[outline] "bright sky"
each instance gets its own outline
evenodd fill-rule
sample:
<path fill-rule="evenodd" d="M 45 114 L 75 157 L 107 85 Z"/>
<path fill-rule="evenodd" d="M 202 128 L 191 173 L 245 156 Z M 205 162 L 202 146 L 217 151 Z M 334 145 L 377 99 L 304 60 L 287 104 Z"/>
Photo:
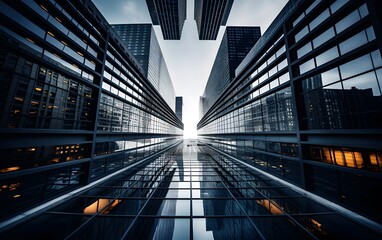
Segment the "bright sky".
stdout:
<path fill-rule="evenodd" d="M 207 81 L 226 27 L 221 27 L 216 41 L 202 41 L 198 40 L 196 24 L 194 20 L 194 0 L 187 0 L 187 16 L 182 33 L 181 40 L 164 40 L 159 26 L 154 26 L 155 32 L 162 50 L 177 96 L 183 96 L 183 100 L 184 104 L 183 108 L 184 138 L 197 138 L 196 126 L 199 120 L 199 98 L 203 93 Z M 233 5 L 227 22 L 227 26 L 261 26 L 261 33 L 264 33 L 273 20 L 285 5 L 288 0 L 235 0 Z M 110 1 L 100 0 L 93 0 L 93 1 L 110 24 L 151 23 L 151 21 L 145 0 L 114 0 Z"/>

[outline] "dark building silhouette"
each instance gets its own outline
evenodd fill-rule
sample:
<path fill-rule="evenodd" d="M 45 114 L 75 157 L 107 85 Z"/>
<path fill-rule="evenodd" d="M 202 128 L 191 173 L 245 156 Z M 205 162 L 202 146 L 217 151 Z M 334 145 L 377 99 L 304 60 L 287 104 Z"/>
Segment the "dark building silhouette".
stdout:
<path fill-rule="evenodd" d="M 166 63 L 161 50 L 154 30 L 151 24 L 117 24 L 112 26 L 116 32 L 121 38 L 125 45 L 127 47 L 143 68 L 145 76 L 154 86 L 172 109 L 175 110 L 175 92 Z"/>
<path fill-rule="evenodd" d="M 194 11 L 194 19 L 196 22 L 199 36 L 199 40 L 216 40 L 219 30 L 220 26 L 225 26 L 229 16 L 234 0 L 217 0 L 213 1 L 207 0 L 195 0 Z"/>
<path fill-rule="evenodd" d="M 184 22 L 186 19 L 186 9 L 187 5 L 186 0 L 146 0 L 146 1 L 152 21 L 153 25 L 160 25 L 162 32 L 164 40 L 180 40 Z"/>
<path fill-rule="evenodd" d="M 176 98 L 175 112 L 178 118 L 182 121 L 183 111 L 183 97 L 179 96 L 177 97 Z"/>
<path fill-rule="evenodd" d="M 203 113 L 205 114 L 211 106 L 223 91 L 235 77 L 235 71 L 248 52 L 249 52 L 261 36 L 260 27 L 234 27 L 230 26 L 227 27 L 214 62 L 210 75 L 203 94 Z"/>

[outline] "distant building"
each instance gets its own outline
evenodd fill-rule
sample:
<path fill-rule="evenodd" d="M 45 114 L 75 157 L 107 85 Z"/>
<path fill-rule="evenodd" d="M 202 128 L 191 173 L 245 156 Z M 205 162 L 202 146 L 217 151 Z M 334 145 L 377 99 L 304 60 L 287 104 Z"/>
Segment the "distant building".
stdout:
<path fill-rule="evenodd" d="M 213 0 L 215 1 L 207 0 L 195 0 L 194 13 L 194 19 L 196 22 L 199 36 L 199 40 L 216 40 L 219 30 L 220 26 L 225 26 L 234 0 Z"/>
<path fill-rule="evenodd" d="M 154 30 L 151 24 L 115 24 L 117 25 L 112 25 L 115 30 L 136 59 L 140 64 L 144 71 L 145 76 L 159 92 L 174 112 L 175 100 L 175 92 L 167 67 Z"/>
<path fill-rule="evenodd" d="M 164 40 L 180 40 L 184 22 L 186 19 L 186 4 L 187 6 L 186 0 L 146 0 L 146 1 L 152 21 L 153 25 L 160 25 L 162 32 Z"/>
<path fill-rule="evenodd" d="M 179 96 L 177 98 L 176 96 L 176 101 L 175 112 L 177 117 L 182 121 L 183 104 L 183 98 Z"/>
<path fill-rule="evenodd" d="M 207 83 L 203 95 L 203 113 L 206 113 L 211 106 L 223 91 L 235 77 L 235 71 L 248 52 L 249 52 L 261 36 L 260 27 L 227 27 L 221 43 Z"/>

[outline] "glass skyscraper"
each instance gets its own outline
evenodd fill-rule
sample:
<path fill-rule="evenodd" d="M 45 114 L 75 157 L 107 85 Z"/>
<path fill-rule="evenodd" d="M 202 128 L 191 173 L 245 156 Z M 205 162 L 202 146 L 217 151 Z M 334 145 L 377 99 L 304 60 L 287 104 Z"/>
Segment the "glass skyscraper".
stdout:
<path fill-rule="evenodd" d="M 1 153 L 0 170 L 1 221 L 2 220 L 103 178 L 145 158 L 152 156 L 178 142 L 182 134 L 183 125 L 176 116 L 172 109 L 149 82 L 123 42 L 97 9 L 91 1 L 31 1 L 0 1 L 0 42 L 0 80 L 1 84 L 0 97 L 0 149 Z"/>
<path fill-rule="evenodd" d="M 235 71 L 236 69 L 261 36 L 260 27 L 236 27 L 230 26 L 226 28 L 210 74 L 201 100 L 202 112 L 204 115 L 223 91 L 235 77 Z"/>
<path fill-rule="evenodd" d="M 381 206 L 379 202 L 379 190 L 382 186 L 381 176 L 382 158 L 381 146 L 382 112 L 381 92 L 382 76 L 381 41 L 381 12 L 380 3 L 374 0 L 356 1 L 312 1 L 292 0 L 284 8 L 236 70 L 236 77 L 218 98 L 198 124 L 199 136 L 202 142 L 262 171 L 306 191 L 359 214 L 380 224 L 382 223 Z"/>
<path fill-rule="evenodd" d="M 381 11 L 378 0 L 316 1 L 291 0 L 236 69 L 235 74 L 199 122 L 199 138 L 180 140 L 183 124 L 146 77 L 143 69 L 120 37 L 89 0 L 47 1 L 33 0 L 0 0 L 0 149 L 2 153 L 0 164 L 0 239 L 252 239 L 382 239 L 381 207 L 378 201 L 380 186 L 381 136 L 380 72 L 382 68 L 381 47 Z"/>
<path fill-rule="evenodd" d="M 176 100 L 175 112 L 178 118 L 182 121 L 183 111 L 183 97 L 179 96 L 178 97 L 177 95 Z"/>
<path fill-rule="evenodd" d="M 153 85 L 171 108 L 175 111 L 175 92 L 166 63 L 161 50 L 154 30 L 151 24 L 116 24 L 112 26 L 116 32 L 121 38 L 123 42 L 140 64 L 142 66 L 145 76 Z"/>
<path fill-rule="evenodd" d="M 216 40 L 220 27 L 221 26 L 225 26 L 229 16 L 234 0 L 216 0 L 212 1 L 208 0 L 195 0 L 194 7 L 194 19 L 196 22 L 199 36 L 199 40 Z"/>
<path fill-rule="evenodd" d="M 186 19 L 186 9 L 187 5 L 186 0 L 146 0 L 150 15 L 153 25 L 160 25 L 162 32 L 164 40 L 181 40 L 181 35 L 183 28 L 184 22 Z"/>

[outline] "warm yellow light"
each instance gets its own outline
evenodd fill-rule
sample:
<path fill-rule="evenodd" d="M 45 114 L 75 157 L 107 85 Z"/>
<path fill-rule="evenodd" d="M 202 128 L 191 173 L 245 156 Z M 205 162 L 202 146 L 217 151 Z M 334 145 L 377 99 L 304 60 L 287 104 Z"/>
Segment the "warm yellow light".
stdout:
<path fill-rule="evenodd" d="M 283 213 L 280 206 L 277 206 L 279 205 L 275 203 L 266 199 L 260 199 L 262 200 L 257 200 L 256 202 L 267 209 L 269 212 L 275 215 L 283 214 Z"/>
<path fill-rule="evenodd" d="M 0 173 L 11 172 L 11 171 L 15 171 L 20 169 L 20 167 L 16 166 L 15 167 L 11 167 L 2 169 L 0 169 Z"/>
<path fill-rule="evenodd" d="M 377 158 L 375 153 L 370 153 L 370 163 L 373 165 L 378 165 Z"/>
<path fill-rule="evenodd" d="M 18 198 L 22 196 L 19 194 L 17 194 L 12 197 L 14 198 Z"/>
<path fill-rule="evenodd" d="M 48 31 L 47 33 L 51 36 L 55 37 L 54 36 L 54 34 L 52 32 Z"/>
<path fill-rule="evenodd" d="M 77 54 L 81 55 L 79 56 L 84 56 L 82 52 L 81 54 L 81 52 L 77 51 Z"/>
<path fill-rule="evenodd" d="M 344 166 L 345 164 L 344 157 L 342 151 L 338 150 L 335 150 L 334 152 L 335 158 L 337 165 Z"/>
<path fill-rule="evenodd" d="M 103 198 L 96 200 L 96 201 L 84 209 L 83 213 L 86 214 L 93 214 L 97 213 L 97 212 L 105 207 L 109 203 L 110 199 L 102 199 Z"/>
<path fill-rule="evenodd" d="M 42 89 L 38 87 L 36 87 L 35 90 L 40 92 L 41 90 L 42 92 Z"/>
<path fill-rule="evenodd" d="M 105 209 L 102 213 L 102 214 L 106 215 L 110 213 L 122 200 L 121 200 L 115 199 L 117 200 L 114 200 L 112 204 L 111 204 L 106 208 Z"/>

